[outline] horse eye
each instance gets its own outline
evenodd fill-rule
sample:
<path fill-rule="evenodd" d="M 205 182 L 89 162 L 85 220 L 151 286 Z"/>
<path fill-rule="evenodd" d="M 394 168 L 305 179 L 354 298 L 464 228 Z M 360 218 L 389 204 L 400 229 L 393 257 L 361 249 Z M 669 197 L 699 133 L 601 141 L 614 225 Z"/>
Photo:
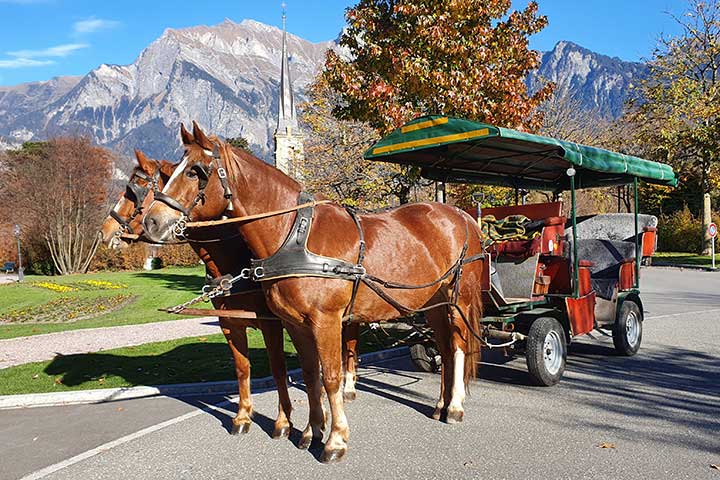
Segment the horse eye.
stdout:
<path fill-rule="evenodd" d="M 190 178 L 191 179 L 196 179 L 197 177 L 197 172 L 193 169 L 187 169 L 185 173 L 186 177 Z"/>

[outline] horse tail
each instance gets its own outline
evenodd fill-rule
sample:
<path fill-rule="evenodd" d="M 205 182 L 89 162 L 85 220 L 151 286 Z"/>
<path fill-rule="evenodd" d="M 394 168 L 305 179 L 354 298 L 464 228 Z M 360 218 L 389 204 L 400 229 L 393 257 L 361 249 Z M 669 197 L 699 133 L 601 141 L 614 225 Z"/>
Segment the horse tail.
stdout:
<path fill-rule="evenodd" d="M 481 345 L 479 340 L 476 335 L 480 335 L 480 325 L 483 314 L 482 295 L 478 285 L 469 285 L 470 292 L 469 307 L 467 313 L 467 326 L 470 331 L 466 332 L 467 342 L 467 349 L 464 361 L 464 382 L 467 388 L 470 381 L 476 378 L 477 374 L 478 364 L 481 359 Z"/>

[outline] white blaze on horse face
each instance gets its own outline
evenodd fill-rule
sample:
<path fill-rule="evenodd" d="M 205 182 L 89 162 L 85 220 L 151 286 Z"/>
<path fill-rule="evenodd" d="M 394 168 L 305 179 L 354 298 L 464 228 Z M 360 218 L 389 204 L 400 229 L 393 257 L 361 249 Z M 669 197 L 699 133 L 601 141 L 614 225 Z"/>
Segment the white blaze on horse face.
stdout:
<path fill-rule="evenodd" d="M 171 176 L 169 180 L 165 185 L 162 191 L 163 193 L 167 193 L 169 187 L 173 184 L 174 180 L 178 178 L 184 171 L 186 167 L 188 162 L 187 155 L 184 155 L 182 159 L 180 164 L 176 167 Z"/>

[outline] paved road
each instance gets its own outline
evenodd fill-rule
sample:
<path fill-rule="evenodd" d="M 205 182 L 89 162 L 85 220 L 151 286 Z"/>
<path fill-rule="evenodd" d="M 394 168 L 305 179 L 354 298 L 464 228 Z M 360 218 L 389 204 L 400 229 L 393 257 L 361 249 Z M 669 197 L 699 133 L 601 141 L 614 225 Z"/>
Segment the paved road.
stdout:
<path fill-rule="evenodd" d="M 217 317 L 197 317 L 187 319 L 132 325 L 72 330 L 60 332 L 0 340 L 0 369 L 22 364 L 53 359 L 58 354 L 67 355 L 101 351 L 121 347 L 140 345 L 146 343 L 220 333 L 219 325 Z"/>
<path fill-rule="evenodd" d="M 16 478 L 105 444 L 47 476 L 56 479 L 173 478 L 428 478 L 657 478 L 720 479 L 720 472 L 709 466 L 720 461 L 720 273 L 653 269 L 642 272 L 647 318 L 643 348 L 635 358 L 614 357 L 609 339 L 583 340 L 573 344 L 564 381 L 554 388 L 530 387 L 522 359 L 485 364 L 466 404 L 465 423 L 458 425 L 441 424 L 428 418 L 439 388 L 438 376 L 414 372 L 407 359 L 362 368 L 358 400 L 348 405 L 351 434 L 349 454 L 341 464 L 327 466 L 317 462 L 318 453 L 296 450 L 297 430 L 289 441 L 272 441 L 269 436 L 276 407 L 275 392 L 255 394 L 256 424 L 247 436 L 230 436 L 227 432 L 232 406 L 222 405 L 207 413 L 197 408 L 222 399 L 149 399 L 103 404 L 0 412 L 0 478 Z M 308 416 L 303 392 L 297 387 L 291 391 L 296 408 L 293 417 L 300 428 Z"/>

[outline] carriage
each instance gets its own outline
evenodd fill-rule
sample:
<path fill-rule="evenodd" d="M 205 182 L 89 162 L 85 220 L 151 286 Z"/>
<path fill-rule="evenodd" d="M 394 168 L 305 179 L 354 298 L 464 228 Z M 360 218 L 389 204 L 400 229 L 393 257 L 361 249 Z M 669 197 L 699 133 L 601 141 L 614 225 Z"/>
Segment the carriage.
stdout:
<path fill-rule="evenodd" d="M 483 335 L 487 347 L 525 353 L 529 373 L 538 384 L 548 386 L 557 384 L 564 372 L 568 344 L 576 337 L 598 330 L 611 333 L 615 348 L 620 355 L 634 355 L 640 348 L 643 324 L 643 307 L 640 295 L 640 264 L 655 253 L 657 241 L 657 217 L 638 214 L 638 181 L 670 186 L 678 184 L 671 166 L 623 154 L 457 118 L 433 115 L 415 119 L 375 143 L 365 154 L 365 159 L 418 167 L 423 177 L 440 182 L 483 184 L 511 187 L 517 190 L 538 190 L 553 193 L 553 202 L 481 208 L 481 203 L 469 212 L 480 222 L 486 246 L 484 276 L 481 286 L 484 310 Z M 634 193 L 634 212 L 577 216 L 576 190 L 630 184 Z M 435 367 L 435 353 L 430 342 L 426 341 L 411 346 L 411 354 L 416 365 L 427 370 Z M 563 214 L 562 191 L 570 193 L 569 213 Z"/>

